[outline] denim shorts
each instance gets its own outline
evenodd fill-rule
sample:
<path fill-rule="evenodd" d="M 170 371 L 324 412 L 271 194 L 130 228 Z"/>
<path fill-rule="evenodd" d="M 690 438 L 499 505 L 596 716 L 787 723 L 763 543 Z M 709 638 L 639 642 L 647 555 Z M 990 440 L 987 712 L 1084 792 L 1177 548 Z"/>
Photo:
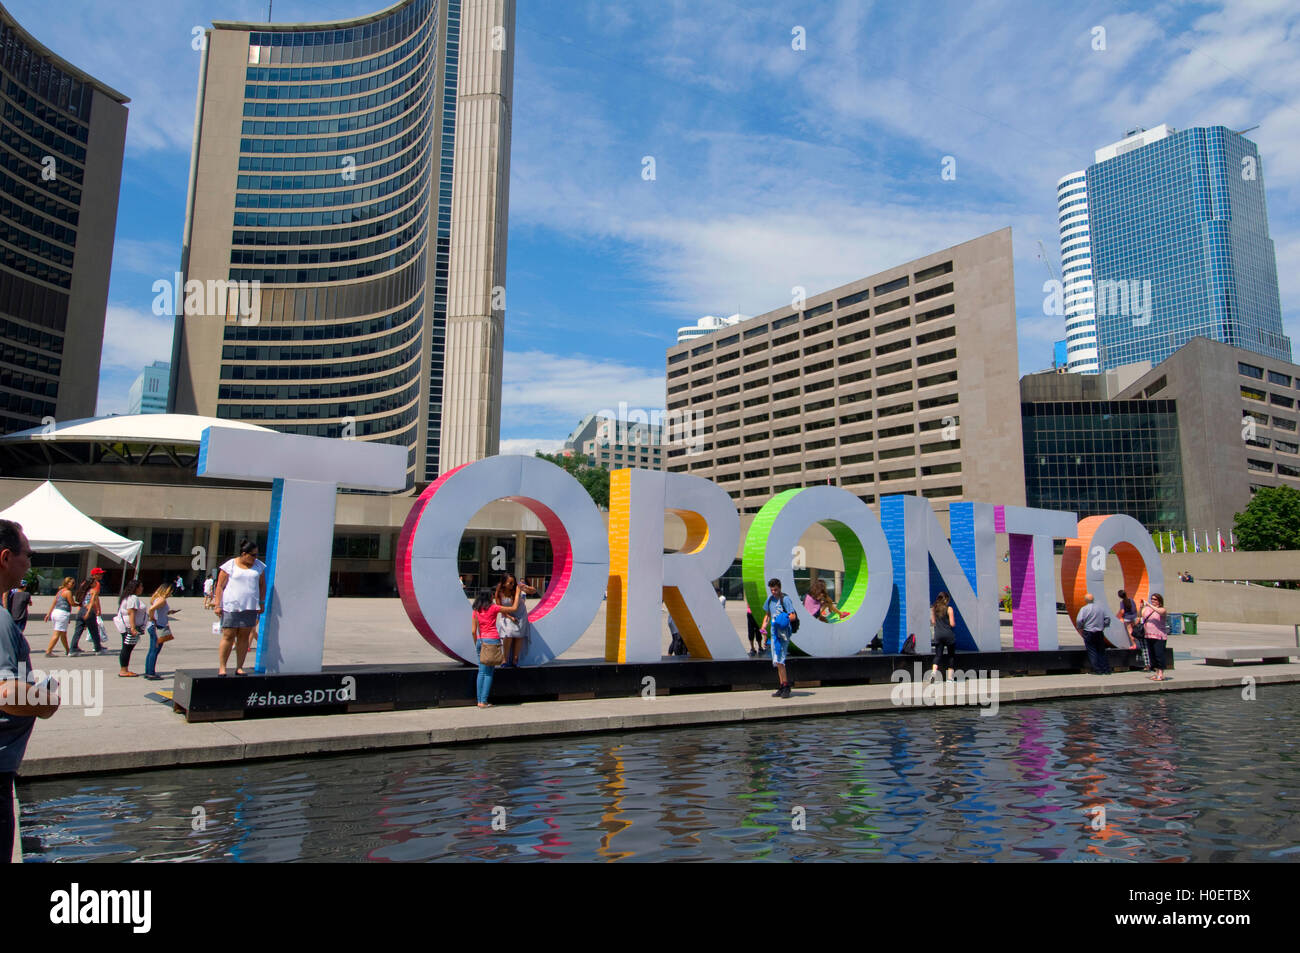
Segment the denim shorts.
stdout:
<path fill-rule="evenodd" d="M 780 628 L 774 626 L 771 631 L 770 644 L 773 665 L 785 665 L 789 647 L 789 630 Z"/>
<path fill-rule="evenodd" d="M 243 610 L 231 612 L 222 610 L 221 627 L 225 629 L 235 629 L 252 628 L 258 625 L 259 614 L 258 610 Z"/>

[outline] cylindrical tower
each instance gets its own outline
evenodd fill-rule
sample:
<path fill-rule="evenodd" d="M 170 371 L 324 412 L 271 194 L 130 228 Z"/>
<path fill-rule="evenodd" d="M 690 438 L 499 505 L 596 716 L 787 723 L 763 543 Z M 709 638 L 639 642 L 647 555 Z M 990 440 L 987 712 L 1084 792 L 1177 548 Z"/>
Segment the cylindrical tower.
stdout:
<path fill-rule="evenodd" d="M 1099 369 L 1097 332 L 1094 307 L 1094 291 L 1089 233 L 1086 176 L 1083 170 L 1065 175 L 1057 185 L 1064 308 L 1066 322 L 1067 366 L 1070 372 L 1097 373 Z"/>

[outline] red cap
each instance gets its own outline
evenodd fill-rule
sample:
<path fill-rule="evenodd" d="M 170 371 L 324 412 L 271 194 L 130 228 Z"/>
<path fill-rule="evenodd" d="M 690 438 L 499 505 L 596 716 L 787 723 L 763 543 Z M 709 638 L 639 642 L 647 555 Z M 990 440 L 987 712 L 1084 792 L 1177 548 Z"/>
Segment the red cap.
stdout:
<path fill-rule="evenodd" d="M 101 568 L 96 567 L 90 571 L 90 575 L 97 576 L 105 574 L 105 570 Z"/>

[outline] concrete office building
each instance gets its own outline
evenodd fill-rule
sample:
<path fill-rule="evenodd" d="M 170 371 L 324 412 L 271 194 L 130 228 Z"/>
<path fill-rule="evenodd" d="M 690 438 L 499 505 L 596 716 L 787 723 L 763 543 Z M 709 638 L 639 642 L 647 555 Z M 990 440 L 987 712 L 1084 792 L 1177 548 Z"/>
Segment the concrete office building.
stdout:
<path fill-rule="evenodd" d="M 127 415 L 166 413 L 170 367 L 168 362 L 156 361 L 143 370 L 130 387 Z"/>
<path fill-rule="evenodd" d="M 1292 349 L 1282 327 L 1275 251 L 1268 229 L 1263 173 L 1256 144 L 1221 126 L 1176 130 L 1163 124 L 1151 130 L 1133 130 L 1125 138 L 1096 151 L 1094 165 L 1063 177 L 1057 188 L 1070 371 L 1097 371 L 1145 360 L 1158 364 L 1194 337 L 1201 336 L 1288 362 Z"/>
<path fill-rule="evenodd" d="M 283 24 L 216 22 L 208 32 L 202 60 L 181 271 L 186 307 L 177 309 L 171 405 L 176 412 L 256 422 L 287 432 L 383 441 L 408 447 L 410 484 L 429 481 L 456 465 L 497 452 L 499 439 L 515 0 L 403 0 L 383 11 L 347 21 Z M 203 301 L 191 307 L 190 288 Z"/>
<path fill-rule="evenodd" d="M 706 477 L 727 489 L 743 513 L 754 513 L 773 495 L 788 488 L 833 483 L 871 503 L 891 494 L 917 494 L 933 501 L 939 510 L 955 499 L 1024 504 L 1024 482 L 1019 405 L 1011 232 L 1009 227 L 809 298 L 801 311 L 785 306 L 703 339 L 679 345 L 667 351 L 667 412 L 691 412 L 700 435 L 694 447 L 671 447 L 667 469 Z"/>
<path fill-rule="evenodd" d="M 577 455 L 585 458 L 589 465 L 611 470 L 629 468 L 660 470 L 664 468 L 663 426 L 607 416 L 593 414 L 586 416 L 564 442 L 565 456 Z"/>
<path fill-rule="evenodd" d="M 0 6 L 0 237 L 0 434 L 24 430 L 50 417 L 60 420 L 94 415 L 127 120 L 127 98 L 59 57 L 24 30 L 4 7 Z"/>
<path fill-rule="evenodd" d="M 1300 490 L 1300 365 L 1260 355 L 1252 351 L 1196 337 L 1170 357 L 1118 391 L 1117 399 L 1160 397 L 1177 403 L 1187 525 L 1202 532 L 1222 530 L 1226 540 L 1235 513 L 1244 509 L 1257 488 L 1287 485 Z"/>

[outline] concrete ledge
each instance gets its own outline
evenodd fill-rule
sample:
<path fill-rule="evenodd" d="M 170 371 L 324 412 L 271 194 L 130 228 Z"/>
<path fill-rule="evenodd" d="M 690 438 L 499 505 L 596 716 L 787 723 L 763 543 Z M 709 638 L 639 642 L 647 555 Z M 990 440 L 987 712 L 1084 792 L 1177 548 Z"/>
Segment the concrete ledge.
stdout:
<path fill-rule="evenodd" d="M 950 707 L 971 709 L 972 705 L 893 703 L 894 684 L 796 689 L 790 700 L 770 698 L 770 689 L 759 691 L 529 703 L 495 706 L 491 709 L 449 708 L 187 725 L 178 715 L 168 715 L 168 724 L 129 734 L 133 749 L 120 746 L 124 736 L 101 731 L 57 733 L 57 753 L 30 752 L 22 767 L 22 778 L 102 773 L 279 758 L 287 758 L 572 735 L 902 710 L 925 711 Z M 1252 666 L 1248 674 L 1185 668 L 1167 682 L 1152 682 L 1140 671 L 1107 676 L 1069 675 L 999 678 L 995 696 L 998 704 L 1216 688 L 1241 688 L 1247 678 L 1257 686 L 1300 682 L 1300 664 Z"/>

